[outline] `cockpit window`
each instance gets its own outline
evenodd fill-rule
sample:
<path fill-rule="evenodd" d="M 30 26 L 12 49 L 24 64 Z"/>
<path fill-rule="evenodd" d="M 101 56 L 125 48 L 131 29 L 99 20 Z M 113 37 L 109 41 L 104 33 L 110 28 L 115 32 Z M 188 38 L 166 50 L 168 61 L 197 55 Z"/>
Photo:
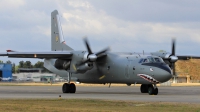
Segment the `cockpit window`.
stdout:
<path fill-rule="evenodd" d="M 141 59 L 140 59 L 139 63 L 142 63 L 143 62 L 143 58 Z"/>
<path fill-rule="evenodd" d="M 163 58 L 155 57 L 148 57 L 146 58 L 142 59 L 144 58 L 140 59 L 139 63 L 161 63 L 165 62 L 161 59 Z"/>
<path fill-rule="evenodd" d="M 154 58 L 150 57 L 148 59 L 150 63 L 155 62 Z"/>
<path fill-rule="evenodd" d="M 160 62 L 159 58 L 154 58 L 156 62 Z"/>
<path fill-rule="evenodd" d="M 165 62 L 160 58 L 154 58 L 155 60 L 155 62 L 160 63 Z"/>
<path fill-rule="evenodd" d="M 143 61 L 144 63 L 148 63 L 150 61 L 148 59 L 144 59 Z"/>

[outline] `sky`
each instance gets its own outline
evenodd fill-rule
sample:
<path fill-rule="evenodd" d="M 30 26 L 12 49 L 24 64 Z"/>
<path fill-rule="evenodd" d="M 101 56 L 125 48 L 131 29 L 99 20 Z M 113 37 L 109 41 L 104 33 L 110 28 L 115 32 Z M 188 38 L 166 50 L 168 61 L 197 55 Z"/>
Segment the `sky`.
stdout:
<path fill-rule="evenodd" d="M 83 37 L 87 36 L 92 50 L 97 52 L 109 46 L 113 52 L 144 52 L 153 52 L 163 50 L 171 53 L 171 42 L 172 38 L 176 38 L 176 54 L 183 55 L 196 55 L 200 56 L 200 12 L 200 1 L 198 0 L 143 0 L 0 0 L 0 52 L 4 52 L 9 49 L 17 51 L 50 51 L 51 47 L 50 41 L 51 37 L 51 12 L 54 10 L 58 10 L 66 43 L 75 50 L 86 50 L 83 41 Z M 30 60 L 34 63 L 43 60 L 34 59 L 17 59 L 4 57 L 0 57 L 0 60 L 6 61 L 9 60 L 17 64 L 21 60 L 25 61 Z"/>

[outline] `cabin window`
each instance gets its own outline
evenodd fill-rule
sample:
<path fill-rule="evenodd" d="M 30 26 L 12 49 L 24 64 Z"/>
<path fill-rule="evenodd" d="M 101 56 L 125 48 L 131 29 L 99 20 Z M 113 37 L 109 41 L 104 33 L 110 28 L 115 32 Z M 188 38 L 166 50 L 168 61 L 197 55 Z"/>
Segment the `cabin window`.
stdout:
<path fill-rule="evenodd" d="M 107 69 L 108 71 L 110 68 L 110 66 L 108 66 Z"/>

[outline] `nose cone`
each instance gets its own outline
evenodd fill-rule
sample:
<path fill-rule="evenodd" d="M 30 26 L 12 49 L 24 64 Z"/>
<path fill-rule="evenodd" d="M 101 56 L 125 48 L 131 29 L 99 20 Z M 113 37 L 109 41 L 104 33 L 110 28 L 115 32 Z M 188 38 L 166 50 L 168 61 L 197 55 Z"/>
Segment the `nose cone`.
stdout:
<path fill-rule="evenodd" d="M 160 64 L 158 72 L 156 73 L 154 77 L 156 78 L 154 79 L 156 79 L 160 82 L 165 82 L 171 79 L 172 77 L 172 72 L 169 66 L 165 64 L 161 65 Z"/>
<path fill-rule="evenodd" d="M 94 54 L 90 54 L 89 57 L 90 61 L 95 61 L 97 58 L 98 57 Z"/>

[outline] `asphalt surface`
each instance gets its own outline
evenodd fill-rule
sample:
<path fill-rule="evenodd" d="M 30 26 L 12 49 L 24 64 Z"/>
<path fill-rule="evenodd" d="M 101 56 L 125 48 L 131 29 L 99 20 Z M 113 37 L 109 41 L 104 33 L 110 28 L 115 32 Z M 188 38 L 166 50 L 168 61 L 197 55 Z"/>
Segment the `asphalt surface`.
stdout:
<path fill-rule="evenodd" d="M 77 86 L 77 90 L 75 94 L 66 94 L 62 93 L 61 88 L 61 86 L 0 86 L 0 99 L 20 99 L 33 98 L 37 99 L 44 98 L 59 98 L 59 95 L 61 95 L 61 98 L 67 99 L 70 98 L 92 99 L 97 99 L 114 100 L 118 100 L 137 101 L 158 102 L 173 102 L 194 103 L 200 103 L 200 87 L 158 87 L 159 91 L 158 95 L 149 95 L 146 93 L 140 93 L 140 87 L 130 86 L 116 86 L 108 88 L 108 86 Z"/>

